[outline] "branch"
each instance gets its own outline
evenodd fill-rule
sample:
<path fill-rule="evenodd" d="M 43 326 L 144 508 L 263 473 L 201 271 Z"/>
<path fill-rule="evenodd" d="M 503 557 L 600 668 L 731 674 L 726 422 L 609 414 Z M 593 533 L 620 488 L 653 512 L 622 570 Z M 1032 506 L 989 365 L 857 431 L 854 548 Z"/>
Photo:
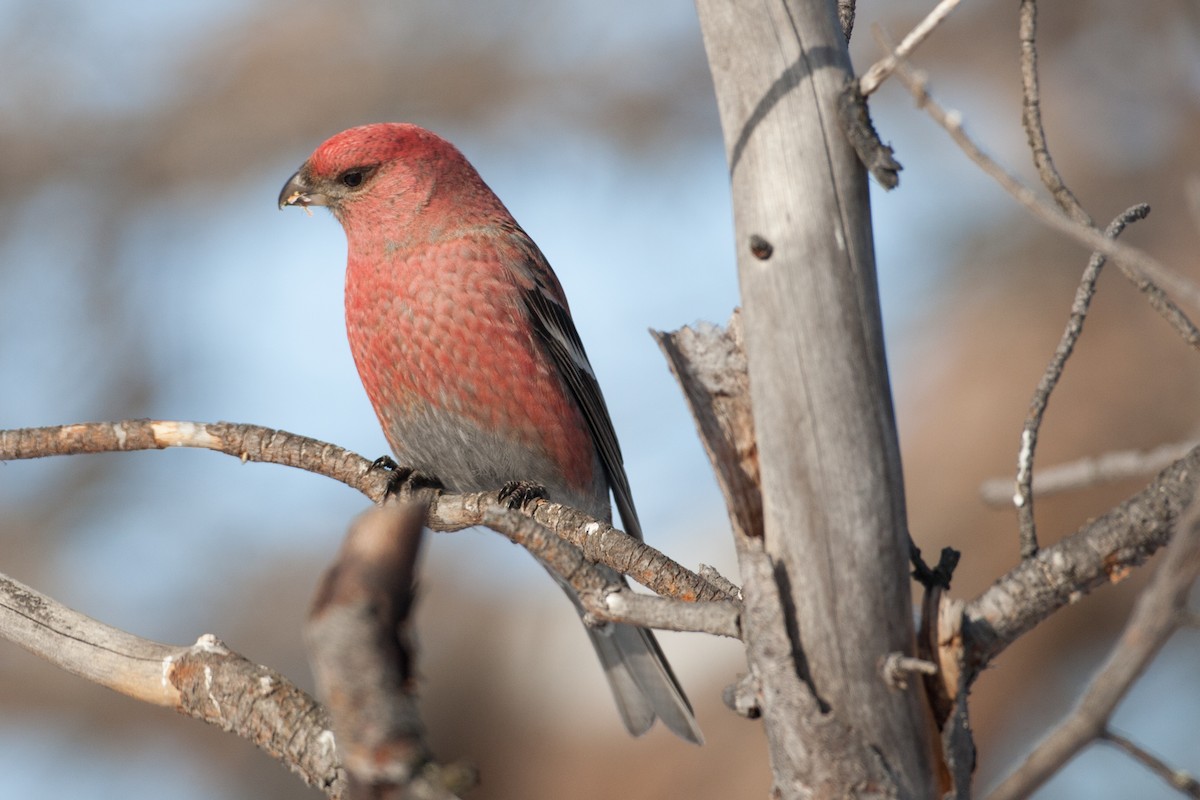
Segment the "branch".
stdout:
<path fill-rule="evenodd" d="M 327 476 L 359 491 L 378 504 L 384 500 L 389 488 L 389 474 L 363 457 L 335 445 L 283 431 L 247 424 L 141 420 L 127 420 L 0 431 L 0 461 L 60 455 L 188 447 L 214 450 L 248 461 L 280 464 Z M 563 505 L 537 500 L 526 510 L 533 518 L 582 549 L 588 559 L 611 566 L 661 595 L 689 601 L 728 599 L 726 592 L 649 546 L 607 524 Z M 485 509 L 500 504 L 496 492 L 445 494 L 426 490 L 421 499 L 429 501 L 428 527 L 436 531 L 454 531 L 483 524 Z M 402 487 L 400 499 L 412 499 L 413 489 Z"/>
<path fill-rule="evenodd" d="M 1111 452 L 1095 457 L 1088 457 L 1039 470 L 1033 481 L 1032 492 L 1041 498 L 1059 493 L 1093 487 L 1105 483 L 1140 477 L 1160 471 L 1181 458 L 1198 445 L 1200 440 L 1193 440 L 1164 445 L 1149 451 L 1128 450 Z M 1013 502 L 1011 477 L 987 479 L 980 487 L 981 500 L 994 506 L 1008 506 Z"/>
<path fill-rule="evenodd" d="M 139 451 L 175 447 L 208 449 L 236 457 L 243 461 L 269 462 L 302 469 L 331 478 L 358 490 L 377 503 L 384 498 L 388 482 L 386 472 L 372 469 L 373 463 L 345 449 L 315 439 L 261 426 L 218 422 L 214 423 L 133 419 L 111 422 L 81 423 L 47 427 L 0 430 L 0 461 L 107 452 Z"/>
<path fill-rule="evenodd" d="M 1050 191 L 1059 207 L 1081 225 L 1095 228 L 1094 223 L 1063 179 L 1054 164 L 1049 152 L 1042 121 L 1040 91 L 1037 63 L 1036 32 L 1037 26 L 1037 0 L 1021 0 L 1019 15 L 1019 36 L 1021 48 L 1021 69 L 1023 96 L 1022 120 L 1036 168 L 1044 186 Z"/>
<path fill-rule="evenodd" d="M 1102 253 L 1094 253 L 1085 271 L 1077 290 L 1066 329 L 1035 391 L 1024 425 L 1019 453 L 1014 503 L 1018 516 L 1021 558 L 1027 558 L 1036 554 L 1038 547 L 1032 488 L 1034 457 L 1040 428 L 1047 404 L 1080 335 L 1105 257 Z M 1036 46 L 1037 0 L 1020 0 L 1019 29 L 1023 97 L 1022 120 L 1036 169 L 1043 183 L 1061 209 L 1081 226 L 1094 229 L 1095 225 L 1053 163 L 1047 144 L 1042 117 Z M 1113 221 L 1104 234 L 1114 240 L 1130 222 L 1142 219 L 1149 213 L 1149 207 L 1143 204 L 1130 209 Z"/>
<path fill-rule="evenodd" d="M 217 726 L 250 741 L 334 799 L 341 796 L 345 787 L 344 774 L 337 760 L 327 715 L 320 705 L 281 675 L 233 653 L 212 635 L 205 635 L 189 648 L 153 642 L 111 627 L 72 610 L 6 576 L 0 575 L 0 633 L 25 649 L 78 676 L 144 702 L 169 708 Z"/>
<path fill-rule="evenodd" d="M 965 660 L 975 675 L 1009 645 L 1057 610 L 1102 584 L 1121 580 L 1133 566 L 1142 564 L 1169 540 L 1180 513 L 1192 503 L 1200 476 L 1200 447 L 1159 474 L 1148 486 L 1103 516 L 1085 525 L 1077 532 L 1021 563 L 965 607 L 961 620 L 962 634 L 967 651 Z"/>
<path fill-rule="evenodd" d="M 918 674 L 926 676 L 936 676 L 939 670 L 938 666 L 931 661 L 905 655 L 895 650 L 880 659 L 880 674 L 886 684 L 898 690 L 908 689 L 908 674 Z"/>
<path fill-rule="evenodd" d="M 1153 580 L 1140 596 L 1122 635 L 1106 663 L 1091 683 L 1076 707 L 1013 773 L 997 787 L 989 800 L 1016 800 L 1030 794 L 1089 743 L 1103 736 L 1110 716 L 1154 656 L 1178 626 L 1180 612 L 1184 609 L 1189 592 L 1200 571 L 1200 507 L 1193 503 L 1180 520 L 1178 530 Z"/>
<path fill-rule="evenodd" d="M 1017 511 L 1020 535 L 1020 554 L 1022 558 L 1032 557 L 1038 551 L 1032 487 L 1034 458 L 1040 430 L 1050 396 L 1058 384 L 1066 364 L 1082 332 L 1101 270 L 1107 259 L 1102 253 L 1094 253 L 1086 267 L 1076 292 L 1067 324 L 1054 353 L 1034 392 L 1023 428 L 1017 468 L 1016 491 L 1012 499 Z M 1143 204 L 1132 207 L 1116 218 L 1104 232 L 1107 237 L 1115 240 L 1129 223 L 1142 219 L 1149 213 L 1149 207 Z M 1045 158 L 1049 164 L 1049 156 L 1046 152 Z"/>
<path fill-rule="evenodd" d="M 959 4 L 960 0 L 941 0 L 935 8 L 910 31 L 893 51 L 870 67 L 859 81 L 859 90 L 864 97 L 868 96 L 878 89 L 882 84 L 897 68 L 902 59 L 907 58 L 945 19 Z"/>
<path fill-rule="evenodd" d="M 1173 788 L 1192 798 L 1200 798 L 1200 781 L 1184 770 L 1173 768 L 1156 756 L 1129 739 L 1114 732 L 1107 728 L 1100 736 L 1101 740 L 1119 748 L 1158 776 Z"/>
<path fill-rule="evenodd" d="M 637 594 L 630 589 L 610 580 L 581 549 L 557 536 L 547 527 L 519 512 L 496 505 L 485 510 L 482 523 L 523 547 L 574 589 L 587 613 L 596 621 L 620 622 L 669 630 L 708 633 L 740 639 L 741 603 L 735 600 L 691 602 Z"/>
<path fill-rule="evenodd" d="M 356 800 L 370 798 L 381 800 L 450 800 L 476 783 L 474 770 L 458 764 L 443 768 L 432 762 L 416 703 L 416 653 L 407 627 L 415 593 L 415 566 L 421 539 L 424 509 L 419 503 L 373 509 L 360 516 L 351 527 L 335 562 L 322 577 L 304 633 L 319 696 L 330 714 L 339 752 L 348 773 L 349 795 Z"/>
<path fill-rule="evenodd" d="M 536 499 L 530 506 L 521 510 L 564 540 L 578 547 L 588 561 L 608 566 L 630 577 L 660 595 L 689 602 L 736 599 L 736 595 L 692 572 L 654 548 L 601 521 L 569 507 Z M 431 509 L 431 520 L 435 513 L 441 522 L 450 523 L 445 527 L 429 526 L 435 530 L 455 530 L 478 525 L 488 525 L 483 518 L 490 507 L 503 510 L 509 507 L 498 500 L 495 492 L 475 495 L 440 495 Z"/>
<path fill-rule="evenodd" d="M 1145 296 L 1152 308 L 1170 324 L 1189 346 L 1200 350 L 1200 330 L 1167 295 L 1165 290 L 1171 291 L 1195 307 L 1200 307 L 1200 287 L 1170 271 L 1163 264 L 1141 250 L 1107 238 L 1099 231 L 1079 224 L 1052 205 L 1040 199 L 1035 193 L 983 152 L 963 130 L 960 113 L 946 111 L 929 94 L 923 78 L 916 75 L 910 67 L 900 62 L 895 73 L 909 89 L 920 107 L 925 109 L 933 119 L 945 129 L 960 149 L 1040 221 L 1074 239 L 1088 248 L 1112 259 L 1119 269 Z"/>
<path fill-rule="evenodd" d="M 693 603 L 623 590 L 609 593 L 602 598 L 602 610 L 591 612 L 600 619 L 665 630 L 706 633 L 740 639 L 742 638 L 741 623 L 742 607 L 740 602 L 729 600 Z"/>
<path fill-rule="evenodd" d="M 70 672 L 140 700 L 172 708 L 220 726 L 250 740 L 334 798 L 346 791 L 346 775 L 338 764 L 327 711 L 282 677 L 231 652 L 211 636 L 188 649 L 151 642 L 91 620 L 0 574 L 0 634 Z M 427 526 L 446 532 L 483 524 L 505 532 L 521 531 L 529 550 L 551 564 L 557 551 L 567 559 L 557 566 L 573 582 L 592 580 L 592 590 L 580 593 L 586 608 L 595 618 L 738 637 L 741 629 L 737 587 L 722 579 L 710 581 L 682 567 L 658 551 L 604 523 L 565 506 L 536 499 L 522 515 L 501 502 L 497 492 L 446 494 L 404 485 L 397 494 L 399 501 L 428 503 Z M 58 455 L 189 447 L 225 452 L 242 460 L 283 464 L 331 477 L 380 502 L 388 497 L 390 476 L 364 458 L 343 448 L 291 433 L 251 425 L 142 420 L 129 420 L 0 431 L 0 461 Z M 344 695 L 347 673 L 364 672 L 340 660 L 379 655 L 370 648 L 334 647 L 332 652 L 320 647 L 314 655 L 314 671 L 323 675 L 326 696 L 348 735 L 358 785 L 384 798 L 398 780 L 413 798 L 446 798 L 473 782 L 473 774 L 457 765 L 442 769 L 430 763 L 403 706 L 391 709 L 395 726 L 382 731 L 356 712 L 383 712 L 375 702 L 359 704 Z M 366 611 L 353 593 L 375 591 L 381 583 L 373 565 L 354 558 L 360 548 L 380 545 L 351 537 L 315 608 L 310 638 L 339 640 L 338 630 Z M 671 599 L 639 597 L 626 588 L 610 587 L 593 562 L 605 564 L 632 577 Z M 390 672 L 378 681 L 397 680 Z"/>

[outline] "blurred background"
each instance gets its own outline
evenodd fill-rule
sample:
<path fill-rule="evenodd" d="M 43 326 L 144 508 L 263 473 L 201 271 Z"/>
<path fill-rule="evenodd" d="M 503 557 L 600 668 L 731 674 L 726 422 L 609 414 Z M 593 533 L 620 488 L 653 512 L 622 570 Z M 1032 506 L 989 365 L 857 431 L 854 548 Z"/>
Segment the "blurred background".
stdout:
<path fill-rule="evenodd" d="M 99 4 L 73 0 L 2 0 L 0 21 L 0 428 L 137 417 L 253 422 L 309 435 L 376 457 L 388 450 L 351 364 L 341 317 L 343 234 L 330 216 L 276 211 L 278 188 L 319 142 L 346 126 L 397 119 L 432 127 L 459 145 L 555 264 L 611 408 L 649 541 L 689 566 L 708 562 L 738 580 L 724 511 L 686 409 L 646 329 L 725 320 L 738 301 L 723 146 L 694 9 L 689 2 L 325 3 L 272 0 Z M 1060 333 L 1087 254 L 1038 226 L 969 163 L 895 85 L 871 100 L 877 128 L 905 166 L 898 191 L 875 194 L 877 255 L 914 535 L 929 554 L 948 544 L 965 551 L 953 594 L 971 598 L 1016 561 L 1014 515 L 981 505 L 979 482 L 1012 472 L 1026 403 Z M 173 451 L 0 463 L 0 570 L 102 621 L 163 642 L 189 643 L 206 631 L 310 688 L 299 632 L 316 579 L 366 500 L 345 487 L 305 473 L 198 451 Z M 471 797 L 672 798 L 764 797 L 770 783 L 761 728 L 723 709 L 719 692 L 745 667 L 737 643 L 671 633 L 660 637 L 695 705 L 709 743 L 695 749 L 657 728 L 640 741 L 627 738 L 570 604 L 525 554 L 493 534 L 475 531 L 431 537 L 425 555 L 419 626 L 424 711 L 438 755 L 479 763 L 484 783 Z M 1196 280 L 1197 219 L 1184 194 L 1200 163 L 1200 15 L 1194 2 L 1090 0 L 1044 7 L 1040 29 L 1043 96 L 1050 146 L 1068 181 L 1101 224 L 1137 201 L 1155 210 L 1125 236 Z M 319 796 L 244 740 L 86 684 L 0 641 L 0 796 L 23 797 L 291 798 Z M 1147 448 L 1195 434 L 1200 364 L 1116 273 L 1104 276 L 1092 317 L 1044 425 L 1038 465 L 1119 448 Z M 976 686 L 972 709 L 980 753 L 977 787 L 990 787 L 1072 703 L 1118 633 L 1146 570 L 1063 611 L 1008 651 Z M 1015 7 L 1010 3 L 965 4 L 917 55 L 935 93 L 995 155 L 1033 182 L 1020 121 Z M 1117 714 L 1116 727 L 1179 766 L 1200 771 L 1196 635 L 1185 631 L 1172 641 Z M 1171 797 L 1150 774 L 1095 745 L 1043 790 L 1043 797 Z M 1052 542 L 1138 488 L 1136 481 L 1038 503 L 1042 537 Z M 860 3 L 853 53 L 860 72 L 879 55 L 868 26 L 881 23 L 898 39 L 933 3 Z"/>

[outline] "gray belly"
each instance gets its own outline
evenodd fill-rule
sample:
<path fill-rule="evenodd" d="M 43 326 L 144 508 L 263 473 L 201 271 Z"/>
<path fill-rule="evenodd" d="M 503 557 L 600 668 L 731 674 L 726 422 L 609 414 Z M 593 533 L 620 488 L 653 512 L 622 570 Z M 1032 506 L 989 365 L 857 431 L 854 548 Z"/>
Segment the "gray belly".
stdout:
<path fill-rule="evenodd" d="M 595 480 L 590 490 L 582 493 L 567 486 L 555 464 L 543 453 L 528 445 L 482 429 L 474 422 L 442 410 L 434 413 L 427 407 L 418 407 L 401 416 L 381 420 L 398 463 L 438 479 L 449 492 L 494 491 L 513 481 L 530 481 L 544 487 L 550 500 L 568 505 L 602 520 L 612 519 L 608 488 L 598 459 L 593 452 Z"/>

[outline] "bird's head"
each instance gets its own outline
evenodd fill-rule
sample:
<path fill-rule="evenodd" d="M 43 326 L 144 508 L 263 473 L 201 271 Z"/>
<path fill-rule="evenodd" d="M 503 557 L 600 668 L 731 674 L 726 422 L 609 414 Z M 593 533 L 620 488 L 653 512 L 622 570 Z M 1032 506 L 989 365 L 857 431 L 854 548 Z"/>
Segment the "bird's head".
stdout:
<path fill-rule="evenodd" d="M 482 184 L 474 170 L 454 146 L 435 134 L 415 125 L 400 123 L 377 123 L 349 129 L 337 134 L 321 144 L 284 186 L 279 196 L 279 208 L 290 206 L 326 206 L 346 225 L 360 207 L 380 212 L 382 203 L 393 219 L 411 215 L 428 204 L 435 187 L 439 189 Z"/>

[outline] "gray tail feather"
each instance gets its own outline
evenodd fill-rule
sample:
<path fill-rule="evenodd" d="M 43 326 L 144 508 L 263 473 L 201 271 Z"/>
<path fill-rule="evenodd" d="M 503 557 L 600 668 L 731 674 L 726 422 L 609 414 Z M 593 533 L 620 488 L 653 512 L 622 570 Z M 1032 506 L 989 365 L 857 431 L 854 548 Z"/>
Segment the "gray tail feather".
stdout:
<path fill-rule="evenodd" d="M 598 656 L 625 726 L 631 735 L 640 736 L 650 729 L 656 718 L 661 719 L 670 730 L 684 740 L 703 745 L 703 738 L 691 706 L 655 638 L 649 630 L 626 624 L 609 623 L 598 627 L 584 626 Z M 562 587 L 582 618 L 584 610 L 574 590 L 552 570 L 548 570 L 557 583 Z M 606 567 L 597 565 L 614 582 L 628 583 L 620 574 Z"/>
<path fill-rule="evenodd" d="M 704 741 L 691 706 L 652 633 L 636 626 L 611 623 L 599 628 L 588 627 L 587 631 L 600 660 L 625 726 L 632 735 L 638 736 L 646 732 L 658 717 L 674 733 L 683 739 L 698 744 Z"/>

